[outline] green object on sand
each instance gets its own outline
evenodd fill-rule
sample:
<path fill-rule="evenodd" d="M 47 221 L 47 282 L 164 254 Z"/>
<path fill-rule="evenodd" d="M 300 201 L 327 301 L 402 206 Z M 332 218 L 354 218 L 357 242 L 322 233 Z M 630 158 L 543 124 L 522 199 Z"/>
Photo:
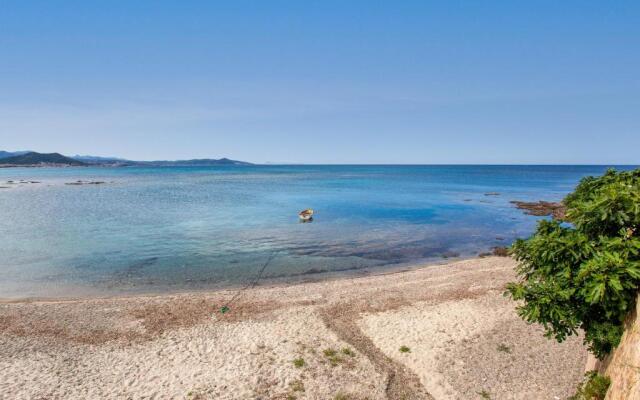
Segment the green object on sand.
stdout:
<path fill-rule="evenodd" d="M 226 304 L 220 308 L 220 313 L 224 314 L 230 311 L 229 305 L 233 304 L 233 303 L 243 292 L 256 286 L 256 285 L 262 276 L 265 270 L 277 253 L 277 251 L 273 251 L 269 256 L 269 257 L 253 280 L 247 283 L 244 287 L 240 288 L 230 300 Z"/>

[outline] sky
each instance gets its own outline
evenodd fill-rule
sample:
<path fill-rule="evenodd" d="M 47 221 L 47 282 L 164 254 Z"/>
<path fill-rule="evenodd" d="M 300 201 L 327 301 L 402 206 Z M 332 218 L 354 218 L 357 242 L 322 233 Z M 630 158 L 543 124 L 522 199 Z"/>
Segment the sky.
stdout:
<path fill-rule="evenodd" d="M 260 163 L 354 163 L 428 164 L 451 163 L 530 164 L 640 164 L 640 1 L 329 1 L 56 1 L 0 0 L 0 149 L 114 156 L 140 160 L 226 157 Z"/>

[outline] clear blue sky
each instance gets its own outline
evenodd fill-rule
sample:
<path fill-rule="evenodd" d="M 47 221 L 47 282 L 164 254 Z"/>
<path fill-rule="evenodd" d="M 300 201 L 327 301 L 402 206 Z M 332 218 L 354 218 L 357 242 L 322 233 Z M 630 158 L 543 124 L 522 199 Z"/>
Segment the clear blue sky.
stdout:
<path fill-rule="evenodd" d="M 226 157 L 257 162 L 351 163 L 640 163 L 640 2 L 570 1 L 440 1 L 235 1 L 3 1 L 0 5 L 0 149 L 120 156 L 135 159 L 162 159 Z"/>

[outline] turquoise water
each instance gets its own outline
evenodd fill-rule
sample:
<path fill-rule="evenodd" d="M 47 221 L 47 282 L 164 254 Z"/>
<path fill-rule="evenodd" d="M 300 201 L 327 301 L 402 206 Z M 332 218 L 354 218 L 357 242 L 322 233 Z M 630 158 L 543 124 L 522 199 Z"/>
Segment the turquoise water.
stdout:
<path fill-rule="evenodd" d="M 319 279 L 338 273 L 363 273 L 394 266 L 472 256 L 496 246 L 508 245 L 514 238 L 530 235 L 537 221 L 509 204 L 510 200 L 560 200 L 583 176 L 602 173 L 606 167 L 596 166 L 253 166 L 249 167 L 85 168 L 0 168 L 0 184 L 10 187 L 0 190 L 0 269 L 0 297 L 100 295 L 236 286 L 253 275 L 271 254 L 276 253 L 265 273 L 265 279 Z M 305 208 L 316 209 L 315 221 L 307 224 L 298 223 L 297 212 Z M 64 183 L 79 180 L 101 180 L 106 184 L 70 186 Z M 32 184 L 2 184 L 8 180 L 40 181 Z"/>

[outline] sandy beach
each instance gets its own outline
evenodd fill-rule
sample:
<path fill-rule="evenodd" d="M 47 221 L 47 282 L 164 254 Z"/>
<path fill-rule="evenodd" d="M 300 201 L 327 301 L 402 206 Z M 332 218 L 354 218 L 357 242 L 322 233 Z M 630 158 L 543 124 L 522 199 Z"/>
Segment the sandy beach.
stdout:
<path fill-rule="evenodd" d="M 218 311 L 236 292 L 232 291 L 100 299 L 10 301 L 0 303 L 0 398 L 12 399 L 402 399 L 564 399 L 573 393 L 583 374 L 586 357 L 581 338 L 574 337 L 561 344 L 543 337 L 541 327 L 524 323 L 516 314 L 513 302 L 503 296 L 505 283 L 513 279 L 515 262 L 510 258 L 488 257 L 379 275 L 291 285 L 259 286 L 243 293 L 224 315 Z"/>

